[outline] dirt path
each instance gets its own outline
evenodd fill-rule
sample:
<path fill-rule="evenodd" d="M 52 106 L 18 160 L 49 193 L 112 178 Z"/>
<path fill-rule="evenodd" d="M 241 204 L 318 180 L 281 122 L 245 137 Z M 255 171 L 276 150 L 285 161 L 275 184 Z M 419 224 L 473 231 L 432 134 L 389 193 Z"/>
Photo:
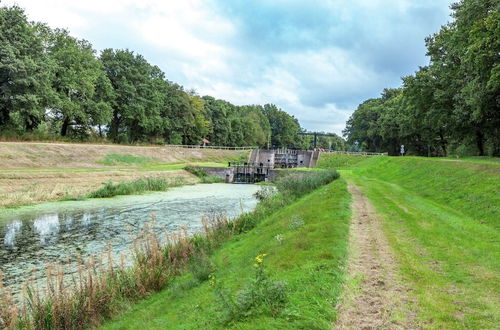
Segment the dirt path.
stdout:
<path fill-rule="evenodd" d="M 415 313 L 410 310 L 411 303 L 406 294 L 407 288 L 399 282 L 398 277 L 397 265 L 387 240 L 381 228 L 381 224 L 373 206 L 356 185 L 349 184 L 349 189 L 353 199 L 353 218 L 351 223 L 349 257 L 346 284 L 343 299 L 338 309 L 338 319 L 333 329 L 413 329 L 418 327 L 414 324 Z"/>

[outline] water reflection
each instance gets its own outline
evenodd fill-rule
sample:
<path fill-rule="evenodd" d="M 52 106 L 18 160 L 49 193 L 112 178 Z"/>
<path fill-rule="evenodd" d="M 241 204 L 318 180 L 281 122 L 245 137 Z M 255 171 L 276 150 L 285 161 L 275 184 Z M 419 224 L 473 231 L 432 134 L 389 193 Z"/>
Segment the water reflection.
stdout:
<path fill-rule="evenodd" d="M 251 185 L 234 185 L 214 184 L 211 185 L 187 186 L 173 189 L 165 193 L 105 200 L 53 203 L 49 210 L 45 209 L 16 214 L 12 219 L 0 218 L 0 237 L 3 237 L 3 246 L 0 242 L 0 268 L 5 274 L 5 284 L 17 292 L 20 288 L 20 284 L 32 276 L 36 279 L 44 278 L 46 264 L 52 263 L 64 264 L 70 269 L 78 255 L 87 256 L 98 254 L 110 246 L 116 256 L 123 252 L 129 252 L 129 246 L 146 223 L 151 221 L 151 214 L 155 215 L 156 220 L 150 225 L 156 233 L 171 232 L 185 227 L 191 232 L 201 229 L 200 217 L 211 212 L 224 212 L 232 217 L 255 208 L 256 201 L 253 195 L 260 187 Z"/>
<path fill-rule="evenodd" d="M 19 220 L 14 220 L 6 226 L 6 232 L 4 238 L 4 244 L 8 247 L 14 247 L 16 242 L 15 243 L 16 235 L 21 232 L 22 222 Z"/>
<path fill-rule="evenodd" d="M 41 245 L 45 245 L 46 241 L 52 237 L 52 238 L 56 239 L 59 232 L 60 231 L 59 216 L 58 214 L 46 214 L 48 215 L 43 215 L 35 219 L 33 223 L 34 232 L 39 235 L 39 240 Z"/>

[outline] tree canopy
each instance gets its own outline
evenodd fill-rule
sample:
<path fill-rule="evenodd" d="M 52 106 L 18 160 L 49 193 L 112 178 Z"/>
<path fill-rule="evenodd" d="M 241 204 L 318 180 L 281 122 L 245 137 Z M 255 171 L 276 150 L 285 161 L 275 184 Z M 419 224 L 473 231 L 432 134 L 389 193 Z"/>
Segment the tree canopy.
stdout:
<path fill-rule="evenodd" d="M 380 98 L 368 100 L 362 103 L 349 119 L 344 133 L 349 143 L 358 142 L 366 151 L 387 151 L 392 154 L 399 153 L 399 145 L 404 144 L 409 153 L 419 155 L 440 155 L 445 156 L 450 153 L 465 155 L 500 155 L 500 2 L 493 0 L 463 0 L 452 5 L 453 21 L 441 27 L 440 31 L 428 37 L 426 43 L 430 60 L 429 65 L 420 68 L 414 75 L 403 78 L 402 88 L 384 90 Z"/>
<path fill-rule="evenodd" d="M 85 140 L 93 136 L 104 138 L 121 143 L 147 142 L 151 143 L 198 144 L 206 138 L 212 145 L 241 146 L 308 147 L 307 141 L 297 133 L 303 131 L 297 119 L 272 104 L 238 106 L 210 96 L 201 96 L 196 93 L 168 80 L 160 68 L 151 64 L 141 55 L 127 49 L 105 49 L 98 55 L 89 42 L 72 37 L 67 30 L 50 28 L 42 23 L 29 22 L 23 10 L 17 6 L 1 6 L 0 11 L 0 136 L 13 132 L 17 134 L 40 132 L 69 139 Z"/>

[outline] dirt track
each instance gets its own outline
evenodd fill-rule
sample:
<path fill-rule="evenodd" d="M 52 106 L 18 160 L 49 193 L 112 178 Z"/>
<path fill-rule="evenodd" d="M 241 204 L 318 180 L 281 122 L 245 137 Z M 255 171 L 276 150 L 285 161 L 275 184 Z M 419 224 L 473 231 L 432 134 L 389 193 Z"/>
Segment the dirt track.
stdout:
<path fill-rule="evenodd" d="M 338 309 L 338 318 L 334 329 L 413 329 L 418 327 L 414 324 L 415 314 L 409 309 L 410 302 L 406 294 L 407 290 L 399 281 L 397 265 L 387 240 L 381 228 L 381 223 L 371 203 L 362 193 L 359 188 L 351 184 L 348 189 L 352 195 L 353 216 L 350 229 L 350 245 L 346 284 L 343 299 Z"/>

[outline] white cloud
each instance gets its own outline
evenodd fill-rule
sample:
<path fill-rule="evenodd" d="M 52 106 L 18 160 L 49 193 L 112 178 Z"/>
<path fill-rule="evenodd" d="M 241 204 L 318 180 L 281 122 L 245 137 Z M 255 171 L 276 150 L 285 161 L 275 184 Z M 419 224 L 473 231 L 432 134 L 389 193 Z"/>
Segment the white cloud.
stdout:
<path fill-rule="evenodd" d="M 68 28 L 74 36 L 87 39 L 97 47 L 128 48 L 143 55 L 152 63 L 160 66 L 167 73 L 167 78 L 197 91 L 238 104 L 256 104 L 273 103 L 296 116 L 307 129 L 340 132 L 356 104 L 398 81 L 402 70 L 415 70 L 424 55 L 410 59 L 408 53 L 423 47 L 423 37 L 437 29 L 417 26 L 427 19 L 424 14 L 412 13 L 412 9 L 426 9 L 435 14 L 435 8 L 446 8 L 451 0 L 337 0 L 323 1 L 277 0 L 272 2 L 259 0 L 241 3 L 237 13 L 225 9 L 234 3 L 218 0 L 2 0 L 1 5 L 18 4 L 25 9 L 29 19 L 48 23 L 52 27 Z M 397 42 L 412 46 L 411 51 L 403 52 Z M 313 30 L 308 29 L 309 23 L 321 22 Z M 421 21 L 410 21 L 414 14 Z M 441 21 L 441 12 L 436 15 L 435 20 Z M 401 36 L 411 36 L 411 41 L 404 40 Z"/>

